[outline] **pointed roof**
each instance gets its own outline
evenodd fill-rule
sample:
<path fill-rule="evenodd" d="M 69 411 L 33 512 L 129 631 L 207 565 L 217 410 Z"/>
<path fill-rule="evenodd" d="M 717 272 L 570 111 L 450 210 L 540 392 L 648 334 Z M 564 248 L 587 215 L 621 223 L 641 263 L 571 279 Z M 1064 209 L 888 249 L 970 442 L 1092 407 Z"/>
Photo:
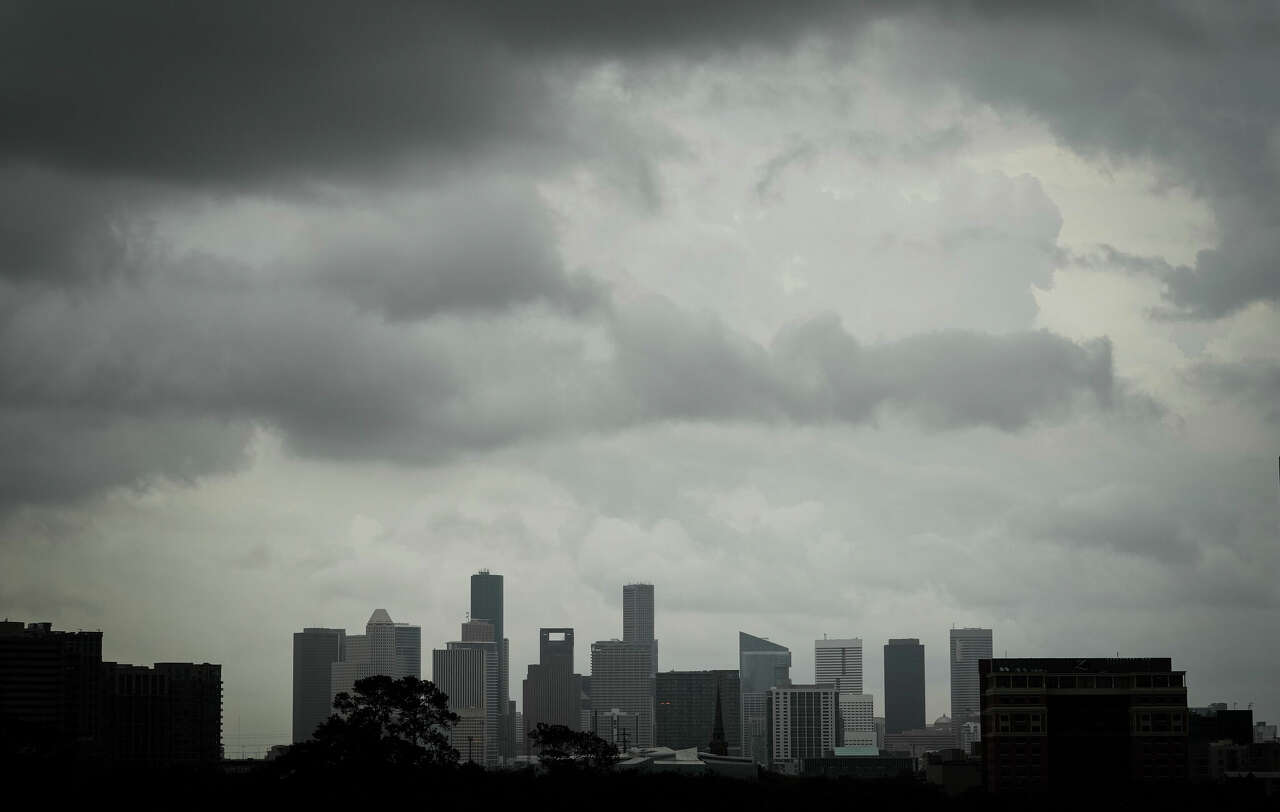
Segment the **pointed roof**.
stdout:
<path fill-rule="evenodd" d="M 785 646 L 740 631 L 739 636 L 739 652 L 790 652 Z"/>
<path fill-rule="evenodd" d="M 393 622 L 386 609 L 379 608 L 374 610 L 367 624 L 392 624 Z"/>

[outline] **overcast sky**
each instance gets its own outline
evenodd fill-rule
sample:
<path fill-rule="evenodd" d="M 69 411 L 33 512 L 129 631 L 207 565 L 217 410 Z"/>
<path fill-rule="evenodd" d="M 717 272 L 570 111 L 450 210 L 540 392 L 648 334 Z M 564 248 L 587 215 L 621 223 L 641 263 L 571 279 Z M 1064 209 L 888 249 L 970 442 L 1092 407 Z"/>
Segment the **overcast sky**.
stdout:
<path fill-rule="evenodd" d="M 739 629 L 791 647 L 796 681 L 812 679 L 814 638 L 862 636 L 868 688 L 882 714 L 882 645 L 888 637 L 919 637 L 926 646 L 929 719 L 949 711 L 947 632 L 952 625 L 992 626 L 998 656 L 1169 656 L 1188 676 L 1190 702 L 1253 702 L 1256 719 L 1280 718 L 1280 485 L 1280 17 L 1272 4 L 1075 4 L 1059 13 L 1012 3 L 853 5 L 833 2 L 566 2 L 406 4 L 382 15 L 350 3 L 4 3 L 0 32 L 0 615 L 104 632 L 104 657 L 125 662 L 192 660 L 222 663 L 228 754 L 289 740 L 292 632 L 314 624 L 360 631 L 374 607 L 423 627 L 424 666 L 465 619 L 469 575 L 483 566 L 505 575 L 514 698 L 543 626 L 576 627 L 578 670 L 589 672 L 589 641 L 621 636 L 621 584 L 654 582 L 662 669 L 736 667 Z"/>

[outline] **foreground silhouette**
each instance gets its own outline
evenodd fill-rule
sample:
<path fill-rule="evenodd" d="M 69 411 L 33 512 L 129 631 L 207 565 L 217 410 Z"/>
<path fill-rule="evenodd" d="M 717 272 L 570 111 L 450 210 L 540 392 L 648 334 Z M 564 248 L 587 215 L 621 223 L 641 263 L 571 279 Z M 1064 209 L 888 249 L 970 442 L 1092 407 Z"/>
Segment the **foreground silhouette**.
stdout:
<path fill-rule="evenodd" d="M 410 772 L 457 765 L 460 753 L 450 745 L 448 732 L 459 718 L 447 708 L 448 697 L 431 682 L 410 676 L 396 680 L 386 676 L 372 676 L 356 681 L 353 695 L 342 691 L 334 699 L 334 714 L 317 727 L 312 740 L 293 745 L 274 765 L 279 775 L 343 772 Z"/>
<path fill-rule="evenodd" d="M 564 725 L 549 725 L 540 722 L 529 734 L 531 749 L 538 754 L 540 764 L 550 770 L 579 769 L 606 770 L 614 766 L 619 760 L 618 752 L 613 745 L 594 733 L 587 731 L 574 731 Z"/>

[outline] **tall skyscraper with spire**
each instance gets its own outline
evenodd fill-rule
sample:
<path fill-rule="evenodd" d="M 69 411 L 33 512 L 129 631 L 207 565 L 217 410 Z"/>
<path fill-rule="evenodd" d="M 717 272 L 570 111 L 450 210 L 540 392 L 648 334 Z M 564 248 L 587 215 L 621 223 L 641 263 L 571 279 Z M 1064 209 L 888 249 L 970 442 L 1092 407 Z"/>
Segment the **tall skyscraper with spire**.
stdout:
<path fill-rule="evenodd" d="M 509 712 L 510 691 L 509 686 L 509 642 L 504 631 L 503 576 L 490 573 L 486 568 L 471 576 L 470 587 L 470 619 L 482 620 L 492 624 L 498 651 L 499 685 L 499 751 L 501 758 L 508 759 L 514 756 L 514 720 Z"/>

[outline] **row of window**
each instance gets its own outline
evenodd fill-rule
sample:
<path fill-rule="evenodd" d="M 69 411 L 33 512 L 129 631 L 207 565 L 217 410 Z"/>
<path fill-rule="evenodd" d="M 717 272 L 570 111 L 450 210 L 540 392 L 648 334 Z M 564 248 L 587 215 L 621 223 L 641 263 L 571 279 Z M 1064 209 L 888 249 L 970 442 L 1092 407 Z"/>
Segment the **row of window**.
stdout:
<path fill-rule="evenodd" d="M 1049 676 L 1031 675 L 988 675 L 987 688 L 1109 689 L 1158 688 L 1174 688 L 1183 687 L 1183 674 L 1163 674 L 1127 676 L 1097 675 L 1053 675 Z"/>

